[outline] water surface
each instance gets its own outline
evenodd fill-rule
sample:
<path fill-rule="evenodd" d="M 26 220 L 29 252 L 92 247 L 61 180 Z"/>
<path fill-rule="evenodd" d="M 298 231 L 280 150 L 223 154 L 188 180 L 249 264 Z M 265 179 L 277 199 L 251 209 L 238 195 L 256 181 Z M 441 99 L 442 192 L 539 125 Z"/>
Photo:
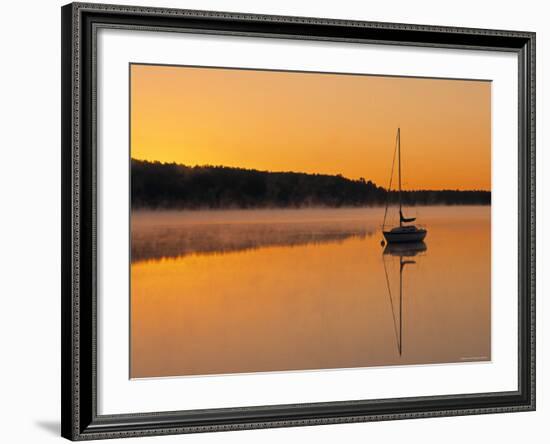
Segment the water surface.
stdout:
<path fill-rule="evenodd" d="M 133 211 L 132 216 L 131 316 L 131 378 L 358 367 L 490 360 L 490 283 L 491 279 L 490 207 L 451 207 L 420 207 L 409 210 L 406 215 L 416 215 L 429 231 L 424 244 L 398 250 L 382 248 L 380 226 L 384 209 L 328 209 L 201 211 Z"/>

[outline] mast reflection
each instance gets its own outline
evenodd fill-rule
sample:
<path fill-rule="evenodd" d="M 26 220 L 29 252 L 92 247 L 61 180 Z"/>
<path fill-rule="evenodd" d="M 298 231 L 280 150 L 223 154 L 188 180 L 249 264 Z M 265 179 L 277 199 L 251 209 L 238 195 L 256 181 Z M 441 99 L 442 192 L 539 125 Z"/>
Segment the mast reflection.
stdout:
<path fill-rule="evenodd" d="M 427 251 L 427 245 L 423 242 L 401 243 L 388 243 L 383 251 L 383 260 L 385 276 L 394 324 L 394 329 L 396 340 L 398 353 L 402 357 L 403 347 L 403 271 L 406 265 L 416 264 L 416 260 L 410 259 Z M 399 324 L 397 322 L 390 282 L 385 257 L 390 256 L 399 257 L 399 305 L 398 309 L 399 319 Z"/>

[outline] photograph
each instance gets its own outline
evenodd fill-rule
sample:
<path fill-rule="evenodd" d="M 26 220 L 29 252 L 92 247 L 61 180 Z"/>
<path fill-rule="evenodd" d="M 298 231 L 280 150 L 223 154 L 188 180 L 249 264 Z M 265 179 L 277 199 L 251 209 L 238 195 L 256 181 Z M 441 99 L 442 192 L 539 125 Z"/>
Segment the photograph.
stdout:
<path fill-rule="evenodd" d="M 4 444 L 58 444 L 63 442 L 171 444 L 540 444 L 550 429 L 550 386 L 541 375 L 550 373 L 550 301 L 550 235 L 543 235 L 550 222 L 550 129 L 550 86 L 550 7 L 537 0 L 517 2 L 466 0 L 442 8 L 442 1 L 152 0 L 101 1 L 34 0 L 3 2 L 1 91 L 3 167 L 0 175 L 3 267 L 0 291 L 6 304 L 0 322 L 3 361 L 0 388 Z"/>
<path fill-rule="evenodd" d="M 521 441 L 541 417 L 537 405 L 537 300 L 540 241 L 536 191 L 543 176 L 537 173 L 537 111 L 542 21 L 532 4 L 516 8 L 475 4 L 475 14 L 420 4 L 378 5 L 381 9 L 335 4 L 305 8 L 281 0 L 272 8 L 251 3 L 221 11 L 205 0 L 198 7 L 171 2 L 165 5 L 73 3 L 62 5 L 56 44 L 61 65 L 51 72 L 61 93 L 38 104 L 59 103 L 59 116 L 50 109 L 35 131 L 16 130 L 17 141 L 34 137 L 38 155 L 15 163 L 51 175 L 43 132 L 57 129 L 61 147 L 58 165 L 60 276 L 44 268 L 34 281 L 39 287 L 54 274 L 60 289 L 60 313 L 50 313 L 19 297 L 45 323 L 60 318 L 57 344 L 61 365 L 45 367 L 57 372 L 61 403 L 60 435 L 71 440 L 161 437 L 169 443 L 183 434 L 206 433 L 216 439 L 281 441 L 281 432 L 291 441 L 349 441 L 353 434 L 376 442 L 411 437 L 411 426 L 464 443 L 473 432 L 483 441 Z M 46 180 L 22 201 L 29 216 L 12 218 L 15 224 L 51 213 L 49 202 L 37 198 Z M 28 381 L 41 380 L 40 389 L 50 388 L 52 378 L 28 363 Z M 35 70 L 5 70 L 51 94 L 44 81 L 30 82 L 21 73 Z M 27 253 L 17 236 L 11 236 L 18 254 L 6 256 L 13 262 Z M 29 350 L 47 353 L 31 328 Z M 20 88 L 7 89 L 20 104 Z M 11 185 L 21 183 L 20 170 Z M 16 283 L 25 288 L 28 275 Z"/>
<path fill-rule="evenodd" d="M 144 63 L 129 63 L 130 267 L 129 377 L 133 379 L 464 363 L 491 361 L 491 293 L 492 83 L 490 79 L 416 77 L 358 73 L 299 71 Z"/>

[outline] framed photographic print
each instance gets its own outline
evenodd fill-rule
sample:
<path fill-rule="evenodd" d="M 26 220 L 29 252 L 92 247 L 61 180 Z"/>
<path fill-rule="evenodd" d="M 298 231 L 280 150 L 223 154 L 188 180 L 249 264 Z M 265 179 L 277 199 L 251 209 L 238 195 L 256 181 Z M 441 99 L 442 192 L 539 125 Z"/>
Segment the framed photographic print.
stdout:
<path fill-rule="evenodd" d="M 535 400 L 535 34 L 523 32 L 75 3 L 62 7 L 62 436 L 77 440 L 534 410 Z"/>

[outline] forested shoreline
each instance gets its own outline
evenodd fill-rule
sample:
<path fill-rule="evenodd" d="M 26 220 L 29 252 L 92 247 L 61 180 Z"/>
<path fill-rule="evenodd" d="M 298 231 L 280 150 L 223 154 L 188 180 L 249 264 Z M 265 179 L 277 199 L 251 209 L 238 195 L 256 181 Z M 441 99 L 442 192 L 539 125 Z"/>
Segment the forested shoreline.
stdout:
<path fill-rule="evenodd" d="M 390 192 L 369 180 L 362 179 L 354 180 L 338 175 L 314 174 L 294 172 L 272 172 L 220 166 L 197 166 L 193 167 L 172 163 L 153 162 L 131 159 L 131 194 L 132 208 L 163 209 L 284 208 L 319 207 L 346 207 L 377 206 L 384 205 L 388 201 L 397 203 L 398 193 L 393 190 Z M 468 191 L 450 190 L 416 190 L 402 192 L 403 203 L 410 206 L 419 205 L 491 205 L 491 191 L 475 190 Z"/>

